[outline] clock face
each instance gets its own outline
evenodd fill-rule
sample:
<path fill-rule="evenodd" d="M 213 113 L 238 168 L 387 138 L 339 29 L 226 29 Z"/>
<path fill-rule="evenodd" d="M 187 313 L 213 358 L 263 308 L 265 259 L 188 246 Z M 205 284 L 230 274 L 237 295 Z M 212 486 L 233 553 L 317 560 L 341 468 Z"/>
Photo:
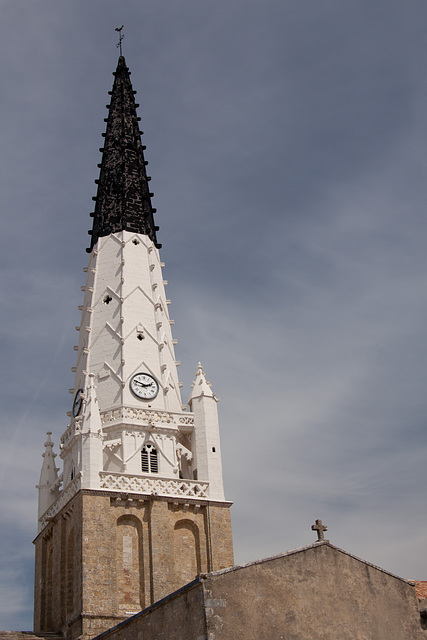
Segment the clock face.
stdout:
<path fill-rule="evenodd" d="M 72 414 L 74 418 L 78 416 L 81 410 L 82 404 L 82 397 L 83 389 L 78 389 L 74 397 L 73 405 L 72 410 Z"/>
<path fill-rule="evenodd" d="M 157 395 L 159 391 L 159 386 L 156 380 L 150 375 L 146 373 L 137 373 L 131 378 L 130 385 L 131 390 L 138 398 L 146 400 L 150 400 L 154 399 Z"/>

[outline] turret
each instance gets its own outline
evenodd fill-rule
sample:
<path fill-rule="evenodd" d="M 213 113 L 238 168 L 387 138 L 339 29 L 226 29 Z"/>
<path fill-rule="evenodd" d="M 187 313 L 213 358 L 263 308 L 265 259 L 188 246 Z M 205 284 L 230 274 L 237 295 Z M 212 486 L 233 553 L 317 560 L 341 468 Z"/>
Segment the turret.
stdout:
<path fill-rule="evenodd" d="M 193 464 L 197 469 L 197 478 L 202 481 L 209 481 L 209 498 L 215 500 L 224 500 L 224 494 L 222 474 L 222 467 L 220 445 L 218 413 L 217 407 L 218 399 L 213 392 L 210 384 L 206 379 L 201 363 L 199 361 L 196 373 L 196 378 L 193 384 L 189 400 L 190 409 L 194 415 L 195 460 Z"/>

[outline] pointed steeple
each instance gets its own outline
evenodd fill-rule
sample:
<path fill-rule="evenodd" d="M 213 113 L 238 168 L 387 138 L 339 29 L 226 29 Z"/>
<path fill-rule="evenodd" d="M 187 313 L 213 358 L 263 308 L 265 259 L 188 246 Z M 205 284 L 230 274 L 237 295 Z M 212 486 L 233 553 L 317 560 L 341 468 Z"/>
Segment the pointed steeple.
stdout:
<path fill-rule="evenodd" d="M 96 203 L 94 213 L 93 230 L 88 232 L 92 237 L 89 253 L 99 238 L 123 230 L 139 233 L 149 236 L 158 248 L 156 232 L 159 228 L 155 226 L 153 214 L 156 210 L 151 206 L 151 196 L 148 185 L 150 178 L 146 173 L 146 164 L 143 152 L 145 148 L 141 143 L 139 124 L 140 119 L 137 115 L 134 94 L 130 78 L 130 72 L 123 57 L 119 56 L 111 97 L 111 103 L 107 107 L 109 111 L 105 136 L 105 144 L 102 150 L 103 156 L 99 175 L 97 195 L 94 199 Z"/>
<path fill-rule="evenodd" d="M 34 628 L 37 634 L 73 639 L 91 638 L 164 597 L 194 579 L 194 574 L 223 569 L 234 564 L 229 506 L 223 492 L 217 404 L 200 364 L 191 398 L 192 412 L 183 407 L 178 371 L 169 307 L 156 233 L 146 170 L 129 70 L 120 55 L 111 96 L 93 223 L 83 296 L 77 342 L 69 423 L 61 436 L 60 455 L 64 469 L 58 477 L 49 432 L 39 486 L 39 532 L 36 540 Z M 124 36 L 119 26 L 119 45 Z"/>

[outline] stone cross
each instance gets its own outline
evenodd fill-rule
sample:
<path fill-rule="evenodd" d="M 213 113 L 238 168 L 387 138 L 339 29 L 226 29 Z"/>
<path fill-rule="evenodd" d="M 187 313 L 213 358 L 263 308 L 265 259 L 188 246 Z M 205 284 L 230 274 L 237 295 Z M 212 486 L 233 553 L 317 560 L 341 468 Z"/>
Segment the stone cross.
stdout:
<path fill-rule="evenodd" d="M 324 539 L 324 532 L 328 530 L 328 527 L 322 524 L 322 520 L 320 519 L 316 519 L 315 524 L 311 526 L 312 531 L 317 531 L 318 540 L 316 541 L 323 541 Z"/>

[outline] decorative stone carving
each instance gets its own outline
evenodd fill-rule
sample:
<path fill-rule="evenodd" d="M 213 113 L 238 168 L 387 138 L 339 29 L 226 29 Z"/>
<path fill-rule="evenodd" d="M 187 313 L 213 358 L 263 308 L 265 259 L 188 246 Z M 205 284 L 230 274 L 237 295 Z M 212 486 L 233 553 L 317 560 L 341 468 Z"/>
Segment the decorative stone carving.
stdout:
<path fill-rule="evenodd" d="M 161 496 L 173 496 L 180 497 L 184 496 L 194 498 L 208 498 L 209 483 L 187 480 L 175 480 L 167 478 L 160 478 L 133 476 L 123 474 L 100 472 L 100 484 L 101 488 L 115 491 L 128 491 L 136 493 L 149 494 L 155 494 Z"/>
<path fill-rule="evenodd" d="M 145 423 L 143 424 L 155 423 L 177 425 L 183 425 L 194 426 L 194 417 L 190 414 L 184 416 L 178 413 L 170 412 L 163 412 L 146 409 L 138 409 L 134 407 L 127 407 L 125 406 L 114 410 L 101 412 L 101 420 L 103 425 L 108 426 L 109 423 L 113 423 L 122 420 L 131 420 L 137 423 Z"/>
<path fill-rule="evenodd" d="M 68 485 L 64 491 L 60 495 L 56 501 L 45 513 L 39 520 L 39 531 L 43 530 L 46 525 L 71 499 L 78 491 L 80 486 L 80 474 L 78 474 Z"/>

